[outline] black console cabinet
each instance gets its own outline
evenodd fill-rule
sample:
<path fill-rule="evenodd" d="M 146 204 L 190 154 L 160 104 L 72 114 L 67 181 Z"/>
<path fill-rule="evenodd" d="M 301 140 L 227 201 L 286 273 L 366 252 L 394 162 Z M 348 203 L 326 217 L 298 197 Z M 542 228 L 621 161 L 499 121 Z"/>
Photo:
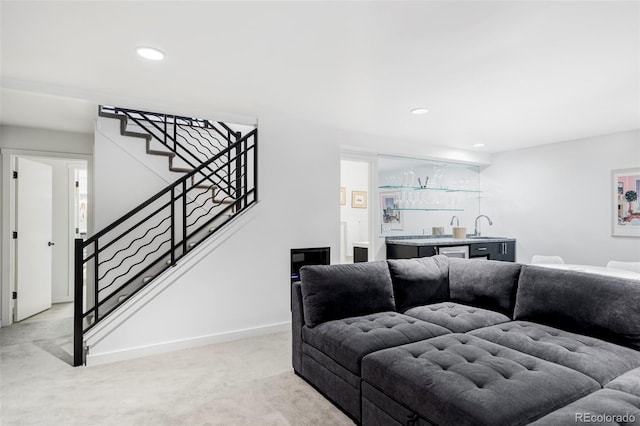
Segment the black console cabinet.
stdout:
<path fill-rule="evenodd" d="M 473 242 L 464 242 L 459 245 L 469 245 L 469 257 L 471 258 L 515 262 L 515 252 L 516 250 L 515 241 L 503 241 Z M 422 257 L 429 257 L 438 254 L 438 245 L 420 245 L 402 244 L 386 243 L 387 255 L 387 259 L 402 259 Z"/>
<path fill-rule="evenodd" d="M 316 248 L 297 248 L 291 249 L 291 283 L 295 282 L 300 280 L 300 268 L 306 265 L 330 265 L 330 247 L 318 247 Z"/>
<path fill-rule="evenodd" d="M 386 249 L 387 259 L 401 259 L 423 257 L 428 257 L 436 255 L 436 246 L 414 246 L 399 244 L 394 244 L 386 243 Z"/>

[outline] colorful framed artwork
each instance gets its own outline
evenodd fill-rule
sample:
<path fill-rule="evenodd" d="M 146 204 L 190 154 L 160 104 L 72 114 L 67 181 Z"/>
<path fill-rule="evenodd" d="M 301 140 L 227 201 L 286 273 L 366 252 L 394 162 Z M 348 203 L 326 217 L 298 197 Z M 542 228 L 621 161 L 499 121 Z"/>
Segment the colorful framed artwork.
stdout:
<path fill-rule="evenodd" d="M 399 196 L 398 193 L 380 193 L 382 220 L 382 231 L 384 232 L 394 230 L 402 230 L 401 211 L 397 209 Z"/>
<path fill-rule="evenodd" d="M 612 236 L 617 237 L 640 237 L 640 202 L 639 198 L 640 190 L 640 168 L 631 169 L 613 170 L 612 173 Z"/>

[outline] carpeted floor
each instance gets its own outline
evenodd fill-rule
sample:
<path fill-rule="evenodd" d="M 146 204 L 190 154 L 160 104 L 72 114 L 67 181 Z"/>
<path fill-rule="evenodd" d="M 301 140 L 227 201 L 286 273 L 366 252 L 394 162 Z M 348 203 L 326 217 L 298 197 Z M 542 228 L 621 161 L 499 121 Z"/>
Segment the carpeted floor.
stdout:
<path fill-rule="evenodd" d="M 119 425 L 350 425 L 354 423 L 305 382 L 294 374 L 291 367 L 291 341 L 289 333 L 281 333 L 146 357 L 127 361 L 91 367 L 71 367 L 71 307 L 55 305 L 53 310 L 0 330 L 0 422 L 3 426 L 16 425 Z"/>

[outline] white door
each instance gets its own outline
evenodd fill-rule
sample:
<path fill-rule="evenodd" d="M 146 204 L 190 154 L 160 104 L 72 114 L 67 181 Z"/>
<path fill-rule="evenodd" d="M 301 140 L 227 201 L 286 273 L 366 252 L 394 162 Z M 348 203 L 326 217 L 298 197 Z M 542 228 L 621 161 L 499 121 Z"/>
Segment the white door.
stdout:
<path fill-rule="evenodd" d="M 17 266 L 16 275 L 16 284 L 17 298 L 15 308 L 15 320 L 19 321 L 51 307 L 52 293 L 52 203 L 53 179 L 51 166 L 22 158 L 17 158 L 17 165 L 18 177 L 16 186 L 17 206 L 17 212 L 16 217 L 18 237 L 16 241 Z"/>

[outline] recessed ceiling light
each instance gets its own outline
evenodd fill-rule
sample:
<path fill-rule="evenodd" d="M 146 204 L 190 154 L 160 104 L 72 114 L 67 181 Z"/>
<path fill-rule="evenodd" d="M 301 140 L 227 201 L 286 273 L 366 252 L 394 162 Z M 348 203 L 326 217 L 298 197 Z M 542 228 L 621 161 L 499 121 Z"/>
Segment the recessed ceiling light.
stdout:
<path fill-rule="evenodd" d="M 427 114 L 429 111 L 428 109 L 424 108 L 414 108 L 416 109 L 412 109 L 411 112 L 412 114 L 417 115 Z"/>
<path fill-rule="evenodd" d="M 136 50 L 137 54 L 142 57 L 146 59 L 155 60 L 162 60 L 164 57 L 164 53 L 159 50 L 153 48 L 147 47 L 138 47 Z"/>
<path fill-rule="evenodd" d="M 471 146 L 473 147 L 480 148 L 478 147 L 483 147 L 486 145 L 483 143 L 476 143 Z"/>

